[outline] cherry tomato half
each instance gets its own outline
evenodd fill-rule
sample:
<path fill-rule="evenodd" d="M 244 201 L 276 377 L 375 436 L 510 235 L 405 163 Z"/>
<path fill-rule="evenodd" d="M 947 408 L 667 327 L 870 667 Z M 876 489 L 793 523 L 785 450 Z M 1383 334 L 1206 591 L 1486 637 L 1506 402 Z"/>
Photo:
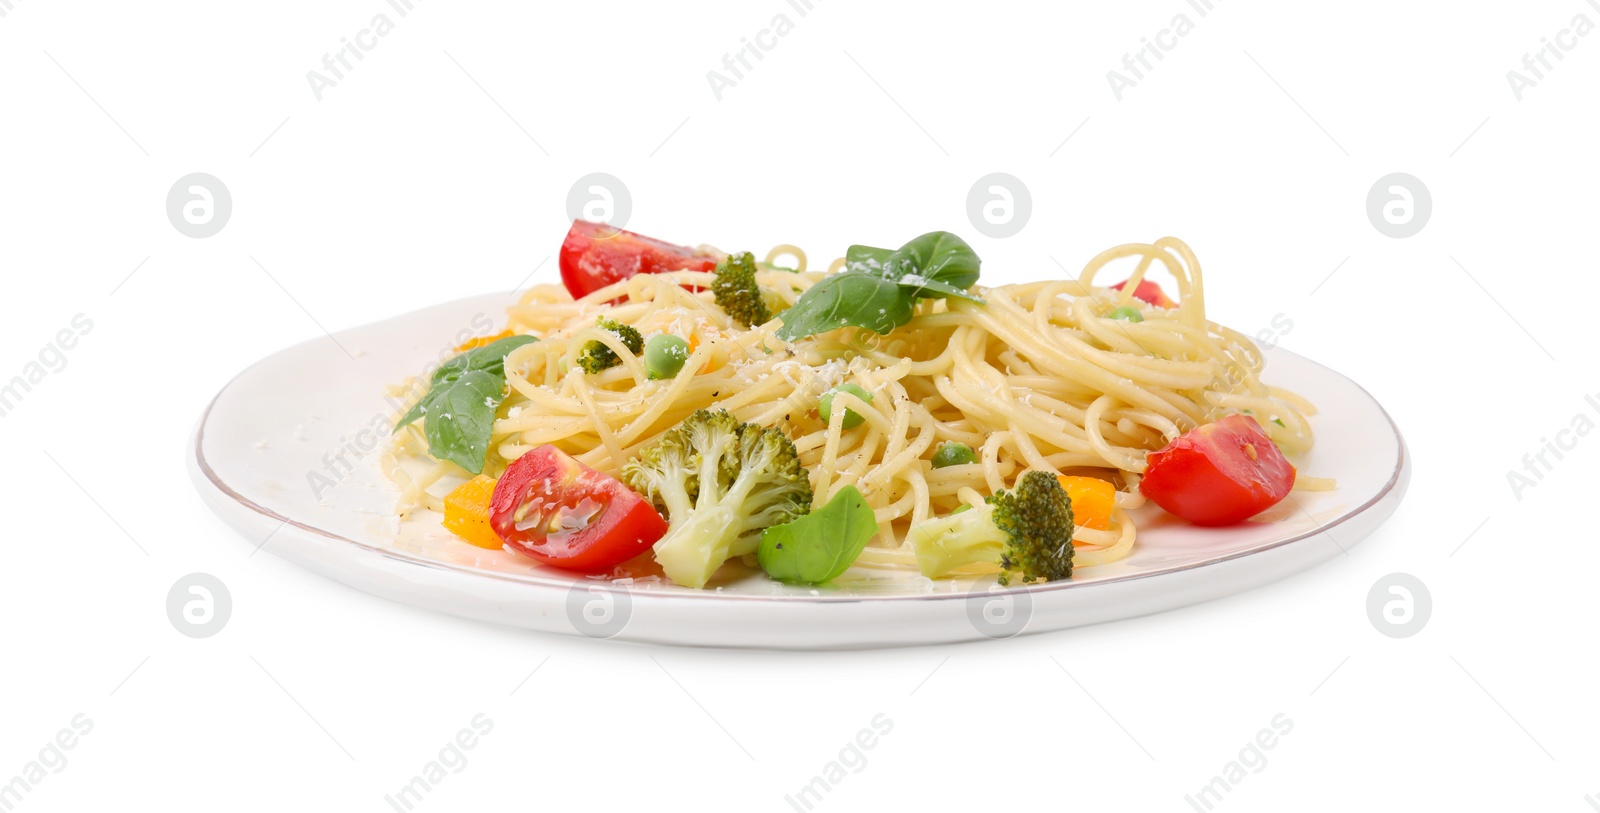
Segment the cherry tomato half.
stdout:
<path fill-rule="evenodd" d="M 1140 283 L 1135 287 L 1132 297 L 1153 306 L 1164 308 L 1173 308 L 1177 306 L 1176 302 L 1166 295 L 1158 283 L 1147 279 L 1141 279 Z M 1127 281 L 1111 286 L 1113 290 L 1121 291 L 1125 288 Z"/>
<path fill-rule="evenodd" d="M 1241 522 L 1280 502 L 1293 487 L 1296 471 L 1252 417 L 1234 414 L 1186 433 L 1161 450 L 1148 455 L 1146 472 L 1140 484 L 1141 491 L 1164 510 L 1200 526 L 1219 526 Z"/>
<path fill-rule="evenodd" d="M 712 272 L 718 263 L 715 258 L 695 255 L 693 249 L 669 243 L 606 225 L 576 219 L 564 241 L 558 258 L 563 284 L 575 299 L 641 273 L 656 273 L 676 271 Z"/>
<path fill-rule="evenodd" d="M 514 461 L 497 483 L 490 504 L 490 525 L 511 550 L 555 567 L 589 573 L 602 573 L 646 550 L 666 533 L 668 524 L 647 501 L 615 479 L 591 469 L 551 445 L 535 448 Z"/>

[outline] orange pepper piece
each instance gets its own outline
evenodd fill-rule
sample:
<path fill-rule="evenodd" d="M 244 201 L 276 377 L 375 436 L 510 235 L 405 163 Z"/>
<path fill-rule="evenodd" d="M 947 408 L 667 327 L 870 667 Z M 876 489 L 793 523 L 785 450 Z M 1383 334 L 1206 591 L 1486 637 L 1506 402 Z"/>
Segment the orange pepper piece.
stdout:
<path fill-rule="evenodd" d="M 697 373 L 705 373 L 712 372 L 719 368 L 720 364 L 719 360 L 714 356 L 707 361 Z M 698 335 L 691 331 L 688 339 L 689 345 L 688 352 L 692 355 L 698 347 L 699 343 Z"/>
<path fill-rule="evenodd" d="M 501 550 L 505 545 L 492 528 L 489 521 L 491 500 L 497 481 L 484 475 L 479 475 L 455 489 L 445 498 L 444 527 L 463 540 L 477 547 L 494 550 Z"/>
<path fill-rule="evenodd" d="M 516 334 L 509 330 L 505 330 L 498 334 L 473 338 L 455 348 L 454 352 L 461 353 L 478 348 L 487 346 L 498 340 L 511 337 Z"/>
<path fill-rule="evenodd" d="M 1058 480 L 1067 492 L 1071 501 L 1076 526 L 1097 530 L 1107 530 L 1115 503 L 1115 486 L 1106 480 L 1090 477 L 1059 475 Z"/>

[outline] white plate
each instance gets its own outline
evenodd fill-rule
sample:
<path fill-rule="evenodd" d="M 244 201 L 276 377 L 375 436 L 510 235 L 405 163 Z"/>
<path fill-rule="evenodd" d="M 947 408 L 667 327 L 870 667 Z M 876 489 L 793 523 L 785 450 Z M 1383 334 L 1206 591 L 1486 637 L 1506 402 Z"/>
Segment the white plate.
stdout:
<path fill-rule="evenodd" d="M 1272 510 L 1268 521 L 1221 529 L 1193 528 L 1149 506 L 1134 514 L 1140 529 L 1135 554 L 1116 564 L 1079 570 L 1072 580 L 998 592 L 976 582 L 938 581 L 853 568 L 837 587 L 812 590 L 773 583 L 757 572 L 720 578 L 721 590 L 695 591 L 656 581 L 621 585 L 585 579 L 505 553 L 478 549 L 455 539 L 426 511 L 400 523 L 393 512 L 398 494 L 379 470 L 380 445 L 395 410 L 382 396 L 385 386 L 422 372 L 468 334 L 502 321 L 505 296 L 482 296 L 439 306 L 289 348 L 250 367 L 225 387 L 203 414 L 191 443 L 188 467 L 205 502 L 250 542 L 323 575 L 376 596 L 467 617 L 535 630 L 665 644 L 802 649 L 922 645 L 1055 630 L 1168 610 L 1258 587 L 1332 558 L 1376 529 L 1398 506 L 1409 480 L 1409 458 L 1396 426 L 1373 398 L 1344 376 L 1279 348 L 1269 352 L 1268 380 L 1306 395 L 1318 405 L 1316 448 L 1299 468 L 1312 475 L 1339 479 L 1336 493 L 1297 493 Z"/>

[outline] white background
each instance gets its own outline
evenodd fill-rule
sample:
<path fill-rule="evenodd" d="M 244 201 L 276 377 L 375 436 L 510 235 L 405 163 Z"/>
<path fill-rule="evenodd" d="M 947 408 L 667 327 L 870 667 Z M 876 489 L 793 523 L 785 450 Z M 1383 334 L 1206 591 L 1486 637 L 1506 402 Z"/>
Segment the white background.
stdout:
<path fill-rule="evenodd" d="M 903 4 L 825 0 L 803 19 L 783 2 L 524 4 L 427 0 L 402 20 L 380 0 L 260 3 L 15 1 L 0 22 L 0 334 L 0 381 L 17 374 L 79 312 L 95 327 L 1 423 L 10 524 L 3 536 L 0 784 L 16 774 L 79 712 L 95 726 L 17 810 L 392 810 L 385 802 L 481 712 L 495 727 L 418 810 L 572 809 L 580 805 L 777 811 L 880 712 L 894 727 L 817 810 L 988 808 L 1177 811 L 1279 713 L 1294 726 L 1218 810 L 1588 810 L 1584 794 L 1598 794 L 1594 495 L 1600 439 L 1584 438 L 1536 487 L 1514 496 L 1506 474 L 1573 420 L 1600 385 L 1594 362 L 1597 35 L 1586 37 L 1518 102 L 1505 75 L 1581 13 L 1600 21 L 1586 1 L 1293 4 L 1224 0 L 1203 19 L 1184 2 Z M 798 654 L 671 650 L 520 633 L 390 605 L 261 555 L 206 511 L 185 478 L 183 446 L 204 403 L 237 370 L 285 345 L 461 296 L 554 278 L 569 186 L 595 170 L 623 178 L 634 199 L 630 229 L 737 250 L 795 241 L 825 260 L 854 242 L 891 245 L 938 227 L 971 237 L 991 283 L 1059 275 L 1111 244 L 1174 235 L 1190 240 L 1205 264 L 1212 317 L 1254 334 L 1282 313 L 1294 322 L 1281 345 L 1347 373 L 1372 391 L 1402 425 L 1417 462 L 1410 495 L 1391 522 L 1346 557 L 1267 589 L 1160 616 L 991 644 L 864 653 Z M 221 635 L 197 642 L 174 632 L 163 607 L 169 586 L 195 570 L 218 575 L 233 591 L 234 615 Z M 1035 203 L 1028 227 L 1011 239 L 984 239 L 966 224 L 965 197 L 976 178 L 1000 170 L 1024 179 Z M 209 240 L 180 236 L 163 211 L 173 181 L 196 170 L 222 178 L 235 200 L 231 222 Z M 1377 177 L 1400 170 L 1422 178 L 1433 194 L 1432 222 L 1409 240 L 1379 235 L 1364 202 Z M 1396 641 L 1376 633 L 1364 609 L 1370 586 L 1399 570 L 1431 588 L 1434 616 L 1419 636 Z M 396 29 L 318 102 L 305 76 L 381 11 Z M 1105 75 L 1182 11 L 1196 27 L 1119 102 Z M 718 102 L 705 74 L 783 11 L 796 27 Z"/>

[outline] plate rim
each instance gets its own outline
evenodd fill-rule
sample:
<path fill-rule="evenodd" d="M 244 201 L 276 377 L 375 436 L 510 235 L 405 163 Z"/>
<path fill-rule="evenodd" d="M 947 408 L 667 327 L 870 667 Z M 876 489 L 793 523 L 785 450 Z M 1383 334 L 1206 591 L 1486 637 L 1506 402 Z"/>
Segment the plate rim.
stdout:
<path fill-rule="evenodd" d="M 969 600 L 969 591 L 929 592 L 880 595 L 752 595 L 714 591 L 636 590 L 607 579 L 574 579 L 565 585 L 517 574 L 503 573 L 423 557 L 350 538 L 283 515 L 239 493 L 218 475 L 204 455 L 205 429 L 219 401 L 235 384 L 271 359 L 322 340 L 315 337 L 286 347 L 253 362 L 228 380 L 207 403 L 190 438 L 196 472 L 212 488 L 235 503 L 266 518 L 322 538 L 349 545 L 366 554 L 471 578 L 482 578 L 539 589 L 566 591 L 574 584 L 606 585 L 610 589 L 625 589 L 634 598 L 744 602 L 752 601 L 769 604 L 833 604 Z M 1273 551 L 1322 535 L 1345 553 L 1350 552 L 1327 532 L 1363 515 L 1393 496 L 1396 510 L 1409 482 L 1410 452 L 1399 426 L 1381 402 L 1353 378 L 1315 360 L 1280 347 L 1286 353 L 1350 384 L 1376 407 L 1396 440 L 1398 452 L 1387 482 L 1368 499 L 1324 523 L 1310 517 L 1317 527 L 1293 536 L 1203 560 L 1085 582 L 1067 580 L 1027 585 L 1006 591 L 1034 596 L 1117 585 L 1211 567 Z M 340 332 L 347 332 L 417 315 L 438 307 L 483 298 L 479 295 L 416 310 Z"/>

